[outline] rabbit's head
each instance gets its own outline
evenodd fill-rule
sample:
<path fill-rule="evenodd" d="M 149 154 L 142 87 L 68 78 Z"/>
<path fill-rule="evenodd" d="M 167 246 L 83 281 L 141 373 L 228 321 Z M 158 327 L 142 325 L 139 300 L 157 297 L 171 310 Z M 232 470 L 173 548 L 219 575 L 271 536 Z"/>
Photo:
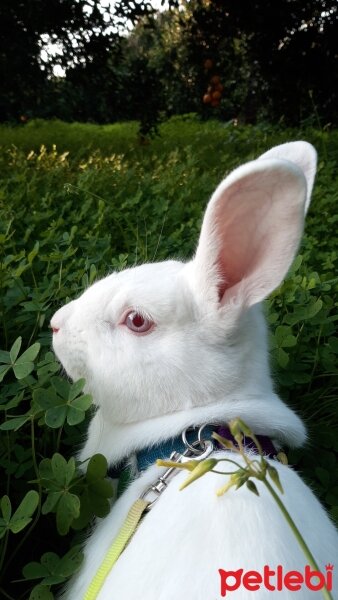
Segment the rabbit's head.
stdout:
<path fill-rule="evenodd" d="M 293 260 L 302 234 L 305 210 L 310 198 L 316 166 L 316 155 L 313 147 L 303 141 L 275 147 L 258 159 L 236 169 L 216 189 L 207 207 L 195 256 L 190 262 L 168 261 L 142 265 L 112 274 L 95 283 L 78 298 L 57 311 L 51 322 L 55 352 L 72 379 L 86 378 L 86 387 L 108 421 L 115 424 L 136 422 L 193 407 L 209 405 L 239 391 L 260 393 L 272 389 L 267 357 L 265 324 L 259 305 L 283 280 Z"/>

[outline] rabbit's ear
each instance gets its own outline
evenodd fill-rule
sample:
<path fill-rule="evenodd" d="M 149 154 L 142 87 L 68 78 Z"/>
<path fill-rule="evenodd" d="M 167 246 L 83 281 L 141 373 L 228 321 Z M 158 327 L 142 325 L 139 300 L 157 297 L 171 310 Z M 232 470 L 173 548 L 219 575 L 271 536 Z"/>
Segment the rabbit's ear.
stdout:
<path fill-rule="evenodd" d="M 250 306 L 264 299 L 280 284 L 287 272 L 295 255 L 302 234 L 304 218 L 304 206 L 306 198 L 306 181 L 302 170 L 293 163 L 286 160 L 268 159 L 249 162 L 234 171 L 218 186 L 207 207 L 202 226 L 198 247 L 193 263 L 193 286 L 203 299 L 223 305 L 234 304 L 241 306 Z"/>
<path fill-rule="evenodd" d="M 317 164 L 317 153 L 313 146 L 307 142 L 301 141 L 297 141 L 288 143 L 287 143 L 274 147 L 259 157 L 259 159 L 276 158 L 288 160 L 296 164 L 303 172 L 307 182 L 307 197 L 305 207 L 305 214 L 309 207 L 311 199 L 311 195 L 315 177 Z"/>

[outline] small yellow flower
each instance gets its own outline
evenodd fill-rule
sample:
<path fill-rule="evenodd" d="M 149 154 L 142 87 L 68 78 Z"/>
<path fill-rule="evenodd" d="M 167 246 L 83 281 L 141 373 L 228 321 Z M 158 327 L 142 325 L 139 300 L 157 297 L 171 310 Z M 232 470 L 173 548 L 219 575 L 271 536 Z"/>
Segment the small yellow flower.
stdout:
<path fill-rule="evenodd" d="M 201 462 L 195 461 L 189 461 L 192 462 L 198 463 L 192 471 L 190 476 L 186 479 L 180 487 L 180 490 L 182 490 L 189 485 L 194 481 L 213 469 L 218 462 L 216 459 L 211 458 L 200 461 Z"/>
<path fill-rule="evenodd" d="M 229 440 L 221 436 L 215 432 L 213 432 L 212 435 L 213 438 L 218 441 L 221 445 L 230 450 L 234 450 L 236 449 L 235 446 L 232 441 Z"/>
<path fill-rule="evenodd" d="M 221 488 L 216 492 L 217 496 L 220 496 L 227 492 L 231 487 L 235 486 L 236 490 L 244 484 L 248 479 L 250 475 L 249 474 L 246 470 L 240 470 L 238 471 L 237 471 L 231 475 L 229 481 Z"/>
<path fill-rule="evenodd" d="M 180 463 L 173 461 L 167 460 L 157 459 L 156 464 L 161 467 L 166 467 L 170 468 L 172 467 L 181 469 L 185 469 L 191 471 L 198 465 L 200 461 L 196 460 L 192 460 L 185 462 Z"/>
<path fill-rule="evenodd" d="M 252 438 L 253 434 L 251 430 L 240 418 L 232 419 L 229 423 L 229 427 L 232 434 L 235 438 L 236 440 L 236 436 L 244 434 L 244 435 L 249 437 Z"/>

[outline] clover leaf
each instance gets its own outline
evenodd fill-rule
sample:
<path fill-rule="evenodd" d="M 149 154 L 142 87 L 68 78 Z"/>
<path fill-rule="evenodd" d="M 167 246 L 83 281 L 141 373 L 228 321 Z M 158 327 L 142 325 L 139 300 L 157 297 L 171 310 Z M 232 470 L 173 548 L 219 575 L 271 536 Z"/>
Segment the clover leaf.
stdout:
<path fill-rule="evenodd" d="M 103 518 L 109 513 L 111 504 L 111 499 L 114 495 L 114 491 L 112 483 L 107 477 L 108 464 L 106 458 L 100 454 L 92 456 L 88 464 L 82 491 L 80 498 L 81 505 L 79 517 L 72 523 L 72 528 L 77 529 L 81 529 L 89 523 L 93 515 Z"/>
<path fill-rule="evenodd" d="M 55 453 L 51 459 L 43 459 L 39 466 L 40 481 L 47 496 L 42 506 L 42 514 L 55 513 L 57 529 L 61 535 L 66 535 L 71 527 L 76 530 L 81 529 L 89 523 L 93 516 L 105 517 L 110 509 L 110 500 L 114 494 L 111 481 L 106 478 L 108 466 L 106 458 L 100 454 L 94 455 L 89 461 L 85 475 L 77 468 L 73 457 L 67 461 L 62 455 Z"/>
<path fill-rule="evenodd" d="M 22 337 L 17 337 L 9 352 L 4 351 L 0 351 L 0 374 L 0 382 L 2 381 L 8 371 L 12 368 L 16 379 L 21 380 L 30 374 L 34 368 L 34 361 L 40 350 L 40 344 L 36 343 L 29 347 L 22 355 L 18 357 L 22 342 Z"/>
<path fill-rule="evenodd" d="M 0 430 L 9 431 L 13 430 L 16 431 L 20 428 L 26 423 L 35 418 L 41 413 L 41 408 L 32 400 L 31 406 L 28 412 L 23 415 L 15 416 L 7 415 L 9 418 L 0 425 Z"/>
<path fill-rule="evenodd" d="M 42 507 L 42 514 L 47 514 L 55 511 L 57 528 L 60 534 L 64 535 L 68 533 L 72 521 L 78 517 L 80 513 L 80 501 L 77 495 L 70 490 L 78 480 L 78 476 L 76 472 L 76 465 L 74 457 L 70 458 L 68 462 L 62 455 L 55 453 L 51 459 L 44 459 L 39 466 L 39 473 L 41 480 L 43 486 L 48 495 Z"/>
<path fill-rule="evenodd" d="M 39 494 L 34 490 L 29 490 L 12 516 L 12 509 L 11 502 L 8 496 L 6 495 L 2 497 L 0 505 L 2 514 L 2 518 L 0 518 L 0 539 L 4 536 L 7 531 L 11 531 L 13 533 L 18 533 L 28 525 L 32 520 L 32 516 L 38 506 L 39 500 Z"/>
<path fill-rule="evenodd" d="M 49 589 L 51 585 L 58 585 L 62 583 L 72 575 L 78 571 L 83 561 L 83 554 L 79 545 L 72 547 L 61 559 L 55 552 L 47 552 L 41 556 L 40 562 L 34 561 L 25 565 L 22 571 L 26 580 L 41 579 L 41 582 L 33 588 L 28 600 L 53 600 L 53 595 Z"/>
<path fill-rule="evenodd" d="M 33 392 L 33 399 L 41 408 L 45 410 L 45 423 L 50 427 L 56 429 L 64 425 L 65 421 L 71 426 L 81 423 L 85 417 L 85 413 L 92 404 L 92 397 L 88 394 L 83 395 L 82 391 L 85 384 L 85 380 L 81 379 L 72 384 L 59 377 L 56 376 L 51 378 L 51 387 L 47 389 L 38 389 Z"/>

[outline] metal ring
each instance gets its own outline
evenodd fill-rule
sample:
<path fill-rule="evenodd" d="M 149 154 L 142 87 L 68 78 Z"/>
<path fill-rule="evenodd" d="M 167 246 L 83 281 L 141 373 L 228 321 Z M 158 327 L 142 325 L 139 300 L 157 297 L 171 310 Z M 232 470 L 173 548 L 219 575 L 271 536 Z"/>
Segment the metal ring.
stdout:
<path fill-rule="evenodd" d="M 202 431 L 203 431 L 205 427 L 214 425 L 211 423 L 205 423 L 199 427 L 198 434 L 198 441 L 199 441 L 201 445 L 202 443 L 204 444 L 206 443 L 204 442 L 208 440 L 202 440 L 204 439 L 201 437 Z"/>
<path fill-rule="evenodd" d="M 205 449 L 205 445 L 204 441 L 200 439 L 200 437 L 190 444 L 187 439 L 187 431 L 197 429 L 197 427 L 193 426 L 194 427 L 189 427 L 182 431 L 182 439 L 184 444 L 192 453 L 196 455 L 200 455 L 202 449 L 202 453 Z M 197 445 L 201 446 L 201 450 L 194 447 Z"/>

